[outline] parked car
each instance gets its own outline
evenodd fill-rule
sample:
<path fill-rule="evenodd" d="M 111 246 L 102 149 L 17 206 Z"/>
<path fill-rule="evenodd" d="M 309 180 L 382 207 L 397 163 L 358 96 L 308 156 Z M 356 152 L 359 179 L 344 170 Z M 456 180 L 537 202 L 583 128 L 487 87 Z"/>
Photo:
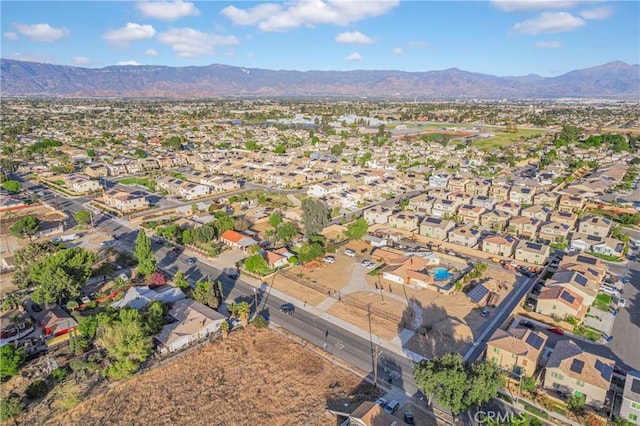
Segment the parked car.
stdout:
<path fill-rule="evenodd" d="M 393 414 L 398 410 L 400 405 L 398 401 L 394 400 L 392 400 L 384 407 L 384 411 L 389 414 Z"/>
<path fill-rule="evenodd" d="M 412 412 L 406 412 L 403 417 L 404 417 L 404 422 L 408 425 L 415 425 L 415 418 Z"/>
<path fill-rule="evenodd" d="M 239 272 L 237 271 L 232 271 L 228 273 L 228 275 L 231 279 L 235 279 L 234 280 L 239 278 Z"/>
<path fill-rule="evenodd" d="M 483 317 L 487 317 L 490 313 L 490 309 L 488 308 L 483 308 L 481 312 L 481 316 Z"/>
<path fill-rule="evenodd" d="M 560 329 L 562 328 L 554 327 L 550 327 L 546 329 L 548 330 L 547 331 L 551 332 L 555 334 L 562 335 L 564 335 L 564 330 Z"/>
<path fill-rule="evenodd" d="M 181 253 L 182 251 L 182 249 L 180 247 L 176 246 L 172 248 L 172 251 L 177 253 Z"/>
<path fill-rule="evenodd" d="M 335 257 L 331 256 L 327 256 L 323 258 L 323 262 L 327 263 L 331 263 L 331 264 L 335 263 Z"/>
<path fill-rule="evenodd" d="M 197 259 L 193 257 L 192 257 L 185 259 L 185 262 L 189 265 L 194 265 L 196 263 Z"/>
<path fill-rule="evenodd" d="M 286 303 L 282 305 L 281 304 L 280 310 L 284 313 L 290 315 L 292 315 L 293 314 L 295 310 L 295 306 L 291 303 Z"/>
<path fill-rule="evenodd" d="M 614 296 L 612 295 L 617 295 L 619 292 L 620 291 L 615 288 L 604 285 L 601 285 L 599 289 L 599 292 L 602 292 Z"/>
<path fill-rule="evenodd" d="M 115 242 L 112 240 L 107 240 L 109 241 L 104 241 L 99 243 L 99 246 L 102 247 L 108 247 L 112 246 Z"/>
<path fill-rule="evenodd" d="M 366 266 L 371 262 L 367 260 L 363 260 L 361 263 L 361 265 L 366 267 Z"/>
<path fill-rule="evenodd" d="M 346 253 L 344 254 L 351 257 L 355 257 L 356 256 L 356 252 L 354 250 L 350 249 L 346 249 L 344 253 Z"/>
<path fill-rule="evenodd" d="M 527 320 L 520 322 L 520 326 L 531 329 L 531 330 L 535 330 L 535 326 L 531 321 Z"/>
<path fill-rule="evenodd" d="M 618 307 L 620 308 L 624 308 L 626 305 L 626 299 L 622 298 L 619 298 L 617 304 Z"/>
<path fill-rule="evenodd" d="M 374 402 L 378 405 L 384 408 L 386 406 L 387 402 L 387 400 L 385 398 L 381 397 Z"/>

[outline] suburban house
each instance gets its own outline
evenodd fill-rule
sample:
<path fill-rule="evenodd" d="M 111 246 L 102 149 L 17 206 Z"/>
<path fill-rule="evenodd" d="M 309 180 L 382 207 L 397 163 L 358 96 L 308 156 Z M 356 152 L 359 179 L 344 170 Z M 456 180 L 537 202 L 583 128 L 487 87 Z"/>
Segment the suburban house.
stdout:
<path fill-rule="evenodd" d="M 568 225 L 557 222 L 552 221 L 548 221 L 541 224 L 539 232 L 539 238 L 549 243 L 566 243 L 568 241 L 568 237 L 570 229 Z"/>
<path fill-rule="evenodd" d="M 444 197 L 448 200 L 454 201 L 459 206 L 466 204 L 470 204 L 473 198 L 472 196 L 465 192 L 459 191 L 455 192 L 451 192 L 449 193 Z"/>
<path fill-rule="evenodd" d="M 180 289 L 172 286 L 162 286 L 162 289 L 152 289 L 148 286 L 131 286 L 126 292 L 123 298 L 111 304 L 114 309 L 121 309 L 126 307 L 140 310 L 150 303 L 157 300 L 166 303 L 171 303 L 177 300 L 183 299 L 187 296 Z"/>
<path fill-rule="evenodd" d="M 269 268 L 274 269 L 280 267 L 286 266 L 288 263 L 288 259 L 285 255 L 269 250 L 263 250 L 261 253 L 267 264 Z"/>
<path fill-rule="evenodd" d="M 487 341 L 486 360 L 499 366 L 505 371 L 528 377 L 532 377 L 534 374 L 545 344 L 547 340 L 547 335 L 524 328 L 514 328 L 508 331 L 497 329 Z"/>
<path fill-rule="evenodd" d="M 470 226 L 461 226 L 449 231 L 448 236 L 448 241 L 459 245 L 472 248 L 477 246 L 480 235 L 480 231 Z"/>
<path fill-rule="evenodd" d="M 559 195 L 555 193 L 551 192 L 542 192 L 534 196 L 534 204 L 543 206 L 547 207 L 551 209 L 555 209 L 558 203 Z"/>
<path fill-rule="evenodd" d="M 509 199 L 509 193 L 512 187 L 505 183 L 499 183 L 497 182 L 492 184 L 489 191 L 489 195 L 499 200 L 503 201 Z"/>
<path fill-rule="evenodd" d="M 522 186 L 513 186 L 509 194 L 509 200 L 522 205 L 528 205 L 533 204 L 533 198 L 535 193 L 533 189 L 528 187 Z"/>
<path fill-rule="evenodd" d="M 381 270 L 383 279 L 399 284 L 405 285 L 406 284 L 427 288 L 434 283 L 434 276 L 428 273 L 427 268 L 438 264 L 440 259 L 436 257 L 432 258 L 425 258 L 420 256 L 409 255 L 390 260 L 386 262 L 386 266 Z"/>
<path fill-rule="evenodd" d="M 542 222 L 544 222 L 548 220 L 551 213 L 551 209 L 542 205 L 537 205 L 537 204 L 522 209 L 521 214 L 522 216 L 534 218 Z"/>
<path fill-rule="evenodd" d="M 512 216 L 505 212 L 494 209 L 490 211 L 486 212 L 481 215 L 481 226 L 491 229 L 495 231 L 500 232 L 506 229 L 509 220 Z"/>
<path fill-rule="evenodd" d="M 475 206 L 469 204 L 465 204 L 459 207 L 458 214 L 459 218 L 461 218 L 464 223 L 474 225 L 480 225 L 480 217 L 484 212 L 484 208 Z"/>
<path fill-rule="evenodd" d="M 593 302 L 598 292 L 600 284 L 597 280 L 590 279 L 584 274 L 579 271 L 560 269 L 553 274 L 553 275 L 547 282 L 547 287 L 560 286 L 571 289 L 571 291 L 580 295 L 584 299 L 584 303 L 589 307 Z"/>
<path fill-rule="evenodd" d="M 365 401 L 356 408 L 349 416 L 349 425 L 360 426 L 388 426 L 398 424 L 398 419 L 392 415 L 385 412 L 383 408 L 375 402 Z"/>
<path fill-rule="evenodd" d="M 625 382 L 620 410 L 620 418 L 621 418 L 635 425 L 640 425 L 640 371 L 628 371 Z"/>
<path fill-rule="evenodd" d="M 393 214 L 393 210 L 382 206 L 374 206 L 364 211 L 364 217 L 369 225 L 380 224 L 384 224 L 388 222 L 388 218 Z"/>
<path fill-rule="evenodd" d="M 581 197 L 577 197 L 565 194 L 561 196 L 559 202 L 558 207 L 558 211 L 563 212 L 572 212 L 574 213 L 584 208 L 585 200 Z"/>
<path fill-rule="evenodd" d="M 420 218 L 416 215 L 406 212 L 398 212 L 393 214 L 388 217 L 388 223 L 389 227 L 394 228 L 400 229 L 413 232 L 418 229 L 418 225 Z"/>
<path fill-rule="evenodd" d="M 435 174 L 429 177 L 429 187 L 434 188 L 446 188 L 449 180 L 450 176 L 446 174 Z"/>
<path fill-rule="evenodd" d="M 447 240 L 448 232 L 455 227 L 455 222 L 451 220 L 444 219 L 435 217 L 427 217 L 420 223 L 420 227 L 419 234 L 427 237 L 437 239 L 442 241 Z"/>
<path fill-rule="evenodd" d="M 108 176 L 109 172 L 108 168 L 103 164 L 94 164 L 87 166 L 84 171 L 86 175 L 92 178 L 100 178 Z"/>
<path fill-rule="evenodd" d="M 516 245 L 518 240 L 510 236 L 501 236 L 498 235 L 485 238 L 482 242 L 482 251 L 489 253 L 506 257 L 512 256 Z"/>
<path fill-rule="evenodd" d="M 623 256 L 624 252 L 624 243 L 613 238 L 606 237 L 602 237 L 590 236 L 591 246 L 591 250 L 595 253 L 604 255 L 617 257 L 619 258 Z"/>
<path fill-rule="evenodd" d="M 511 200 L 507 200 L 497 203 L 494 208 L 495 210 L 500 211 L 507 213 L 511 216 L 520 216 L 521 205 Z"/>
<path fill-rule="evenodd" d="M 579 221 L 578 228 L 579 232 L 595 236 L 606 237 L 609 233 L 611 226 L 611 220 L 598 216 L 587 216 Z"/>
<path fill-rule="evenodd" d="M 526 262 L 531 264 L 542 265 L 546 262 L 550 252 L 550 247 L 546 245 L 520 240 L 515 251 L 515 259 L 518 261 Z"/>
<path fill-rule="evenodd" d="M 572 230 L 575 225 L 578 218 L 577 214 L 572 212 L 552 211 L 550 216 L 550 220 L 568 225 Z"/>
<path fill-rule="evenodd" d="M 66 176 L 64 180 L 65 184 L 65 187 L 74 192 L 80 194 L 89 193 L 93 192 L 100 191 L 102 188 L 98 180 L 92 180 L 86 175 L 71 174 Z"/>
<path fill-rule="evenodd" d="M 17 340 L 31 333 L 35 329 L 28 313 L 20 311 L 16 309 L 12 309 L 2 313 L 0 317 L 0 346 L 15 340 Z"/>
<path fill-rule="evenodd" d="M 190 299 L 182 299 L 174 302 L 168 314 L 176 321 L 164 326 L 160 334 L 154 337 L 159 347 L 161 353 L 173 352 L 186 346 L 190 343 L 206 337 L 219 330 L 222 322 L 226 321 L 226 317 L 214 310 L 200 303 Z"/>
<path fill-rule="evenodd" d="M 107 168 L 110 176 L 117 176 L 124 175 L 128 173 L 127 164 L 127 162 L 123 161 L 114 161 L 113 163 L 109 164 L 106 165 Z"/>
<path fill-rule="evenodd" d="M 491 185 L 490 181 L 486 180 L 474 179 L 469 181 L 465 187 L 466 192 L 475 196 L 488 196 Z"/>
<path fill-rule="evenodd" d="M 540 220 L 531 217 L 521 216 L 516 216 L 509 220 L 508 230 L 518 236 L 530 239 L 537 239 L 538 229 L 540 225 Z"/>
<path fill-rule="evenodd" d="M 586 313 L 587 307 L 584 303 L 584 299 L 579 295 L 570 289 L 559 286 L 553 287 L 545 287 L 537 297 L 536 312 L 555 318 L 565 319 L 571 316 L 581 321 Z"/>
<path fill-rule="evenodd" d="M 75 319 L 61 308 L 60 306 L 56 305 L 52 308 L 46 308 L 36 314 L 36 320 L 38 324 L 42 329 L 46 335 L 57 336 L 65 334 L 71 330 L 76 329 L 78 325 Z"/>
<path fill-rule="evenodd" d="M 567 253 L 559 264 L 559 269 L 584 271 L 584 268 L 587 268 L 586 274 L 599 277 L 600 282 L 604 277 L 604 276 L 608 271 L 608 266 L 599 258 L 585 254 L 579 253 Z M 597 280 L 598 278 L 593 278 Z"/>
<path fill-rule="evenodd" d="M 317 184 L 310 185 L 307 189 L 307 195 L 318 198 L 324 197 L 331 194 L 338 194 L 349 189 L 349 183 L 345 181 L 328 181 Z"/>
<path fill-rule="evenodd" d="M 478 195 L 480 196 L 477 196 L 471 200 L 471 205 L 479 207 L 481 207 L 486 210 L 492 210 L 497 202 L 498 202 L 495 198 L 488 196 L 482 195 Z"/>
<path fill-rule="evenodd" d="M 432 210 L 432 216 L 437 217 L 442 217 L 449 218 L 456 214 L 459 204 L 458 202 L 447 199 L 438 198 L 434 202 Z"/>
<path fill-rule="evenodd" d="M 411 210 L 417 213 L 422 213 L 425 215 L 431 215 L 433 204 L 435 200 L 435 197 L 425 194 L 420 194 L 411 198 L 407 207 Z"/>
<path fill-rule="evenodd" d="M 227 230 L 220 236 L 220 240 L 223 244 L 227 246 L 235 249 L 246 250 L 250 247 L 259 243 L 257 241 L 250 237 L 233 230 Z"/>
<path fill-rule="evenodd" d="M 131 193 L 117 190 L 116 189 L 112 189 L 103 192 L 102 201 L 103 199 L 104 204 L 122 213 L 129 213 L 148 208 L 149 204 L 144 195 L 140 192 Z"/>
<path fill-rule="evenodd" d="M 184 181 L 179 186 L 179 192 L 180 196 L 186 200 L 191 200 L 203 197 L 210 193 L 210 187 L 208 186 Z"/>
<path fill-rule="evenodd" d="M 613 360 L 583 351 L 577 344 L 570 340 L 560 340 L 556 345 L 547 362 L 544 383 L 545 388 L 555 390 L 570 395 L 585 396 L 587 404 L 597 407 L 602 408 L 605 402 L 607 393 L 609 389 L 615 364 Z"/>
<path fill-rule="evenodd" d="M 447 185 L 447 189 L 452 192 L 463 192 L 465 191 L 465 187 L 469 181 L 469 179 L 465 177 L 457 176 L 455 176 L 450 178 Z"/>

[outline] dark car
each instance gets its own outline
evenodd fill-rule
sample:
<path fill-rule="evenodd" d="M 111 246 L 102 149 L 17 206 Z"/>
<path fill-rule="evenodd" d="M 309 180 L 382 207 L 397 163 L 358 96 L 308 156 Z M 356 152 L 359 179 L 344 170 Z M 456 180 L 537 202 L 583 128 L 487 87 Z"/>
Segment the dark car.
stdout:
<path fill-rule="evenodd" d="M 557 327 L 551 327 L 547 328 L 547 331 L 560 335 L 564 335 L 564 330 L 561 329 Z"/>
<path fill-rule="evenodd" d="M 408 425 L 415 425 L 415 418 L 412 412 L 406 412 L 403 417 L 404 417 L 404 422 Z"/>
<path fill-rule="evenodd" d="M 176 246 L 172 248 L 172 251 L 177 253 L 181 253 L 182 251 L 182 249 L 180 247 Z"/>
<path fill-rule="evenodd" d="M 189 257 L 191 258 L 188 258 L 184 261 L 189 265 L 193 265 L 195 264 L 197 259 L 193 257 Z"/>
<path fill-rule="evenodd" d="M 531 321 L 525 320 L 527 321 L 521 321 L 520 324 L 523 327 L 528 328 L 532 330 L 535 330 L 535 326 Z"/>
<path fill-rule="evenodd" d="M 291 315 L 294 313 L 295 309 L 294 305 L 290 303 L 286 303 L 282 305 L 281 304 L 280 310 L 284 313 L 290 315 Z"/>
<path fill-rule="evenodd" d="M 239 278 L 239 272 L 237 271 L 233 271 L 228 273 L 229 278 L 230 278 L 235 280 Z"/>

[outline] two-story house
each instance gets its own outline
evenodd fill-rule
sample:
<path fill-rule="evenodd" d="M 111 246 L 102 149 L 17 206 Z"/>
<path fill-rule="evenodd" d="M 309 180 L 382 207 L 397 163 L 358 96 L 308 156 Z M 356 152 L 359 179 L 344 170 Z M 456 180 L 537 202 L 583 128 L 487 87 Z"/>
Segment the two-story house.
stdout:
<path fill-rule="evenodd" d="M 419 194 L 409 199 L 408 209 L 409 209 L 417 213 L 421 213 L 427 216 L 431 215 L 434 201 L 435 201 L 435 197 L 427 194 Z"/>
<path fill-rule="evenodd" d="M 137 192 L 131 193 L 112 189 L 103 192 L 102 201 L 108 206 L 122 213 L 128 213 L 149 208 L 149 203 L 145 197 L 141 192 Z"/>
<path fill-rule="evenodd" d="M 440 217 L 449 218 L 454 216 L 457 212 L 459 205 L 457 202 L 451 200 L 438 198 L 434 202 L 432 210 L 432 216 L 436 217 Z"/>
<path fill-rule="evenodd" d="M 474 196 L 488 196 L 491 185 L 490 181 L 486 180 L 474 179 L 468 182 L 465 187 L 465 191 L 470 194 Z"/>
<path fill-rule="evenodd" d="M 393 214 L 388 217 L 388 223 L 389 227 L 394 228 L 400 229 L 413 232 L 418 228 L 419 220 L 418 216 L 408 212 L 398 212 Z"/>
<path fill-rule="evenodd" d="M 527 377 L 533 376 L 545 345 L 547 338 L 546 334 L 536 332 L 525 328 L 514 328 L 509 331 L 497 329 L 487 341 L 486 357 L 486 361 L 491 362 L 499 366 L 506 371 Z"/>
<path fill-rule="evenodd" d="M 611 220 L 605 218 L 600 216 L 587 216 L 579 221 L 578 227 L 578 231 L 585 234 L 603 237 L 607 236 L 610 230 L 611 226 Z"/>
<path fill-rule="evenodd" d="M 65 177 L 65 186 L 70 190 L 78 194 L 82 194 L 94 192 L 101 190 L 102 188 L 98 180 L 91 180 L 88 176 L 76 174 L 72 174 Z"/>
<path fill-rule="evenodd" d="M 429 187 L 434 188 L 446 188 L 449 180 L 450 179 L 450 175 L 444 174 L 435 174 L 429 177 Z"/>
<path fill-rule="evenodd" d="M 492 254 L 508 257 L 512 256 L 516 245 L 517 245 L 518 240 L 510 236 L 502 236 L 496 235 L 485 238 L 482 242 L 482 251 Z"/>
<path fill-rule="evenodd" d="M 542 266 L 546 261 L 550 252 L 550 247 L 546 245 L 520 240 L 516 248 L 515 255 L 516 260 Z"/>
<path fill-rule="evenodd" d="M 534 204 L 543 206 L 547 207 L 551 209 L 555 209 L 558 203 L 559 195 L 553 192 L 542 192 L 535 195 L 534 198 Z"/>
<path fill-rule="evenodd" d="M 437 239 L 442 241 L 446 240 L 448 236 L 448 232 L 456 226 L 454 221 L 441 218 L 433 217 L 426 217 L 420 224 L 420 229 L 419 234 L 427 237 Z"/>
<path fill-rule="evenodd" d="M 563 320 L 572 317 L 581 322 L 587 311 L 587 307 L 584 302 L 584 298 L 569 288 L 565 288 L 561 286 L 553 286 L 551 287 L 544 287 L 537 298 L 536 309 L 537 313 L 557 319 Z"/>
<path fill-rule="evenodd" d="M 613 360 L 584 351 L 575 343 L 571 340 L 560 340 L 556 345 L 547 362 L 544 383 L 544 387 L 570 395 L 585 396 L 587 404 L 599 408 L 603 407 L 609 390 L 615 364 Z"/>
<path fill-rule="evenodd" d="M 533 204 L 533 197 L 535 193 L 533 189 L 528 187 L 522 186 L 513 186 L 509 194 L 509 200 L 522 205 L 529 205 Z"/>
<path fill-rule="evenodd" d="M 388 218 L 393 214 L 393 210 L 389 208 L 383 206 L 374 206 L 364 211 L 364 217 L 369 225 L 380 224 L 385 224 L 388 222 Z"/>
<path fill-rule="evenodd" d="M 640 371 L 628 371 L 626 377 L 625 384 L 622 396 L 622 401 L 620 407 L 620 417 L 634 425 L 640 425 Z"/>
<path fill-rule="evenodd" d="M 463 222 L 463 223 L 477 226 L 480 225 L 480 217 L 484 212 L 484 208 L 475 206 L 468 204 L 464 204 L 459 207 L 458 212 L 458 216 Z"/>
<path fill-rule="evenodd" d="M 465 187 L 469 181 L 469 179 L 465 177 L 457 176 L 455 176 L 450 178 L 447 185 L 447 189 L 452 192 L 463 192 L 465 191 Z"/>
<path fill-rule="evenodd" d="M 489 191 L 489 195 L 498 200 L 503 201 L 509 199 L 509 193 L 512 187 L 504 183 L 499 183 L 497 182 L 492 184 Z"/>
<path fill-rule="evenodd" d="M 531 239 L 536 239 L 538 234 L 539 227 L 541 222 L 537 219 L 531 217 L 521 216 L 517 216 L 509 219 L 508 231 L 520 237 Z"/>
<path fill-rule="evenodd" d="M 572 212 L 574 213 L 584 208 L 585 204 L 585 200 L 581 197 L 577 197 L 565 194 L 561 196 L 559 202 L 558 207 L 558 211 L 563 212 Z"/>
<path fill-rule="evenodd" d="M 508 200 L 497 203 L 493 209 L 497 211 L 502 211 L 512 216 L 519 216 L 521 208 L 520 204 L 509 200 Z"/>
<path fill-rule="evenodd" d="M 492 210 L 497 202 L 498 201 L 494 198 L 489 196 L 479 195 L 478 195 L 471 200 L 471 204 L 474 206 L 481 207 L 486 210 Z"/>
<path fill-rule="evenodd" d="M 567 244 L 570 228 L 568 225 L 561 223 L 552 221 L 548 221 L 541 224 L 539 231 L 539 238 L 549 244 L 556 243 Z"/>
<path fill-rule="evenodd" d="M 448 236 L 448 241 L 452 243 L 467 247 L 472 248 L 477 246 L 480 235 L 480 231 L 477 229 L 475 229 L 468 225 L 463 225 L 449 231 Z"/>
<path fill-rule="evenodd" d="M 498 210 L 494 210 L 483 213 L 481 216 L 481 226 L 491 229 L 497 232 L 501 232 L 507 228 L 508 222 L 511 218 L 511 215 L 505 212 Z"/>
<path fill-rule="evenodd" d="M 533 205 L 522 209 L 521 214 L 522 216 L 534 218 L 542 222 L 548 221 L 551 213 L 551 209 L 542 205 Z"/>
<path fill-rule="evenodd" d="M 577 214 L 572 212 L 552 211 L 550 216 L 550 220 L 553 221 L 565 224 L 570 227 L 572 231 L 575 226 L 575 224 L 578 218 Z"/>

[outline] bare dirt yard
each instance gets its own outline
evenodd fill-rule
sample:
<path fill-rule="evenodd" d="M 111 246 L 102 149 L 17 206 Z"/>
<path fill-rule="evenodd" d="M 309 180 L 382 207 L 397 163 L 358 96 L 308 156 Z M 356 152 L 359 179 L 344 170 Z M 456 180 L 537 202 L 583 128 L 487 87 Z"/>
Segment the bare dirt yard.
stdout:
<path fill-rule="evenodd" d="M 369 327 L 367 310 L 358 308 L 340 301 L 337 301 L 329 308 L 327 312 L 358 327 L 363 330 L 368 331 Z M 398 325 L 400 320 L 396 321 L 391 321 L 380 317 L 376 315 L 371 315 L 371 324 L 372 332 L 385 340 L 390 340 L 398 335 Z"/>
<path fill-rule="evenodd" d="M 357 265 L 352 257 L 338 254 L 334 255 L 335 263 L 311 262 L 308 264 L 291 268 L 288 273 L 298 276 L 302 280 L 311 281 L 312 284 L 316 283 L 333 292 L 341 290 L 348 282 L 351 277 L 353 270 Z"/>
<path fill-rule="evenodd" d="M 270 278 L 266 280 L 267 283 L 277 290 L 281 291 L 290 296 L 301 301 L 305 301 L 312 306 L 314 306 L 326 299 L 327 295 L 299 283 L 280 274 L 276 274 L 274 278 Z"/>
<path fill-rule="evenodd" d="M 211 344 L 113 387 L 67 411 L 47 420 L 45 424 L 84 425 L 131 425 L 135 424 L 174 425 L 268 425 L 336 425 L 336 418 L 326 414 L 325 407 L 352 409 L 364 400 L 375 400 L 381 391 L 363 382 L 356 375 L 333 364 L 272 330 L 256 330 L 250 327 L 243 331 L 232 333 L 227 339 Z"/>

